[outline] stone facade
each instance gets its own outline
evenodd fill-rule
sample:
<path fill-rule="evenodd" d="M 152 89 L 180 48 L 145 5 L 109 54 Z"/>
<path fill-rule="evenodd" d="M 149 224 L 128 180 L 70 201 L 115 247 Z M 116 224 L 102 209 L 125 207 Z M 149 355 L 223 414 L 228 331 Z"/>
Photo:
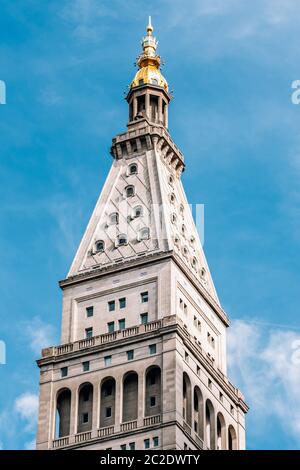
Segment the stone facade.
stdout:
<path fill-rule="evenodd" d="M 165 79 L 160 75 L 164 88 L 155 82 L 133 84 L 128 94 L 129 112 L 128 131 L 113 138 L 111 153 L 114 159 L 112 167 L 66 279 L 60 282 L 63 294 L 61 345 L 44 349 L 38 364 L 40 368 L 40 400 L 37 449 L 83 448 L 88 449 L 245 449 L 245 414 L 248 409 L 240 392 L 226 378 L 226 330 L 230 323 L 220 304 L 181 181 L 185 160 L 168 132 L 168 107 L 170 99 Z M 146 45 L 153 40 L 150 26 L 144 44 L 144 54 L 139 64 L 144 68 L 148 53 Z M 143 76 L 148 77 L 148 72 L 143 70 Z"/>

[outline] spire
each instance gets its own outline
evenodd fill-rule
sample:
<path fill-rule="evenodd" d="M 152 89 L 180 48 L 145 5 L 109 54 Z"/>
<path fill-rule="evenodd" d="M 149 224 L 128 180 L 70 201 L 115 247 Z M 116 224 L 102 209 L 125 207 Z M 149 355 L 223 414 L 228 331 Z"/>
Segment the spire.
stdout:
<path fill-rule="evenodd" d="M 149 16 L 148 23 L 146 30 L 147 35 L 143 37 L 141 42 L 143 51 L 140 55 L 137 60 L 137 64 L 139 69 L 134 78 L 130 86 L 130 88 L 136 87 L 142 84 L 153 84 L 157 86 L 163 87 L 168 92 L 168 84 L 167 82 L 161 73 L 160 68 L 161 60 L 160 56 L 156 52 L 158 44 L 157 39 L 153 35 L 154 30 L 151 19 L 151 16 Z"/>

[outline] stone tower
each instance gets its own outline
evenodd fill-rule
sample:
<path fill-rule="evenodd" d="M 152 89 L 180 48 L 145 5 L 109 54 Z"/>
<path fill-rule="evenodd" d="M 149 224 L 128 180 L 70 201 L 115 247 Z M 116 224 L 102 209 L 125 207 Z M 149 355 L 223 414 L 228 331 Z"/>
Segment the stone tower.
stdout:
<path fill-rule="evenodd" d="M 245 449 L 245 415 L 247 408 L 241 392 L 228 381 L 226 373 L 226 330 L 229 325 L 228 318 L 220 304 L 181 181 L 181 174 L 184 169 L 184 158 L 168 132 L 168 110 L 170 99 L 167 82 L 160 71 L 160 57 L 156 54 L 157 44 L 150 19 L 142 42 L 143 51 L 138 59 L 138 70 L 128 90 L 129 120 L 126 132 L 113 138 L 111 150 L 113 164 L 66 279 L 59 283 L 63 293 L 61 344 L 44 349 L 38 364 L 40 368 L 40 398 L 37 449 L 79 448 L 96 449 Z"/>

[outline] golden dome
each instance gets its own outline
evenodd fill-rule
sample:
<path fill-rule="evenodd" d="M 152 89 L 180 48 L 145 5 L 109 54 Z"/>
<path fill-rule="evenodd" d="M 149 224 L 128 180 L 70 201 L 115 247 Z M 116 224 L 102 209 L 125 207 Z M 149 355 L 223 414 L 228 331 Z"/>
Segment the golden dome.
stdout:
<path fill-rule="evenodd" d="M 160 56 L 156 55 L 157 42 L 156 38 L 152 36 L 153 28 L 151 21 L 151 17 L 149 17 L 149 22 L 147 28 L 147 35 L 142 39 L 143 53 L 139 57 L 137 63 L 139 69 L 131 83 L 130 88 L 132 88 L 146 84 L 150 84 L 162 87 L 168 92 L 168 84 L 166 80 L 163 76 L 159 68 L 161 63 Z"/>

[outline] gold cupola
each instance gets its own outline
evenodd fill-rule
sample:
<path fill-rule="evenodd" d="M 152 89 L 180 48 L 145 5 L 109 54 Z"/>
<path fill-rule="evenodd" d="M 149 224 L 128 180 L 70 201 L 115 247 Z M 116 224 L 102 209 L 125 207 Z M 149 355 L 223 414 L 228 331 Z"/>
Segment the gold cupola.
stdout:
<path fill-rule="evenodd" d="M 138 57 L 137 64 L 139 68 L 132 82 L 131 81 L 130 89 L 140 86 L 148 84 L 164 88 L 167 93 L 168 91 L 168 84 L 166 80 L 163 76 L 160 70 L 161 58 L 156 52 L 158 42 L 153 35 L 153 27 L 151 23 L 151 18 L 149 15 L 149 20 L 147 28 L 147 34 L 142 40 L 142 44 L 143 50 L 142 54 Z"/>

